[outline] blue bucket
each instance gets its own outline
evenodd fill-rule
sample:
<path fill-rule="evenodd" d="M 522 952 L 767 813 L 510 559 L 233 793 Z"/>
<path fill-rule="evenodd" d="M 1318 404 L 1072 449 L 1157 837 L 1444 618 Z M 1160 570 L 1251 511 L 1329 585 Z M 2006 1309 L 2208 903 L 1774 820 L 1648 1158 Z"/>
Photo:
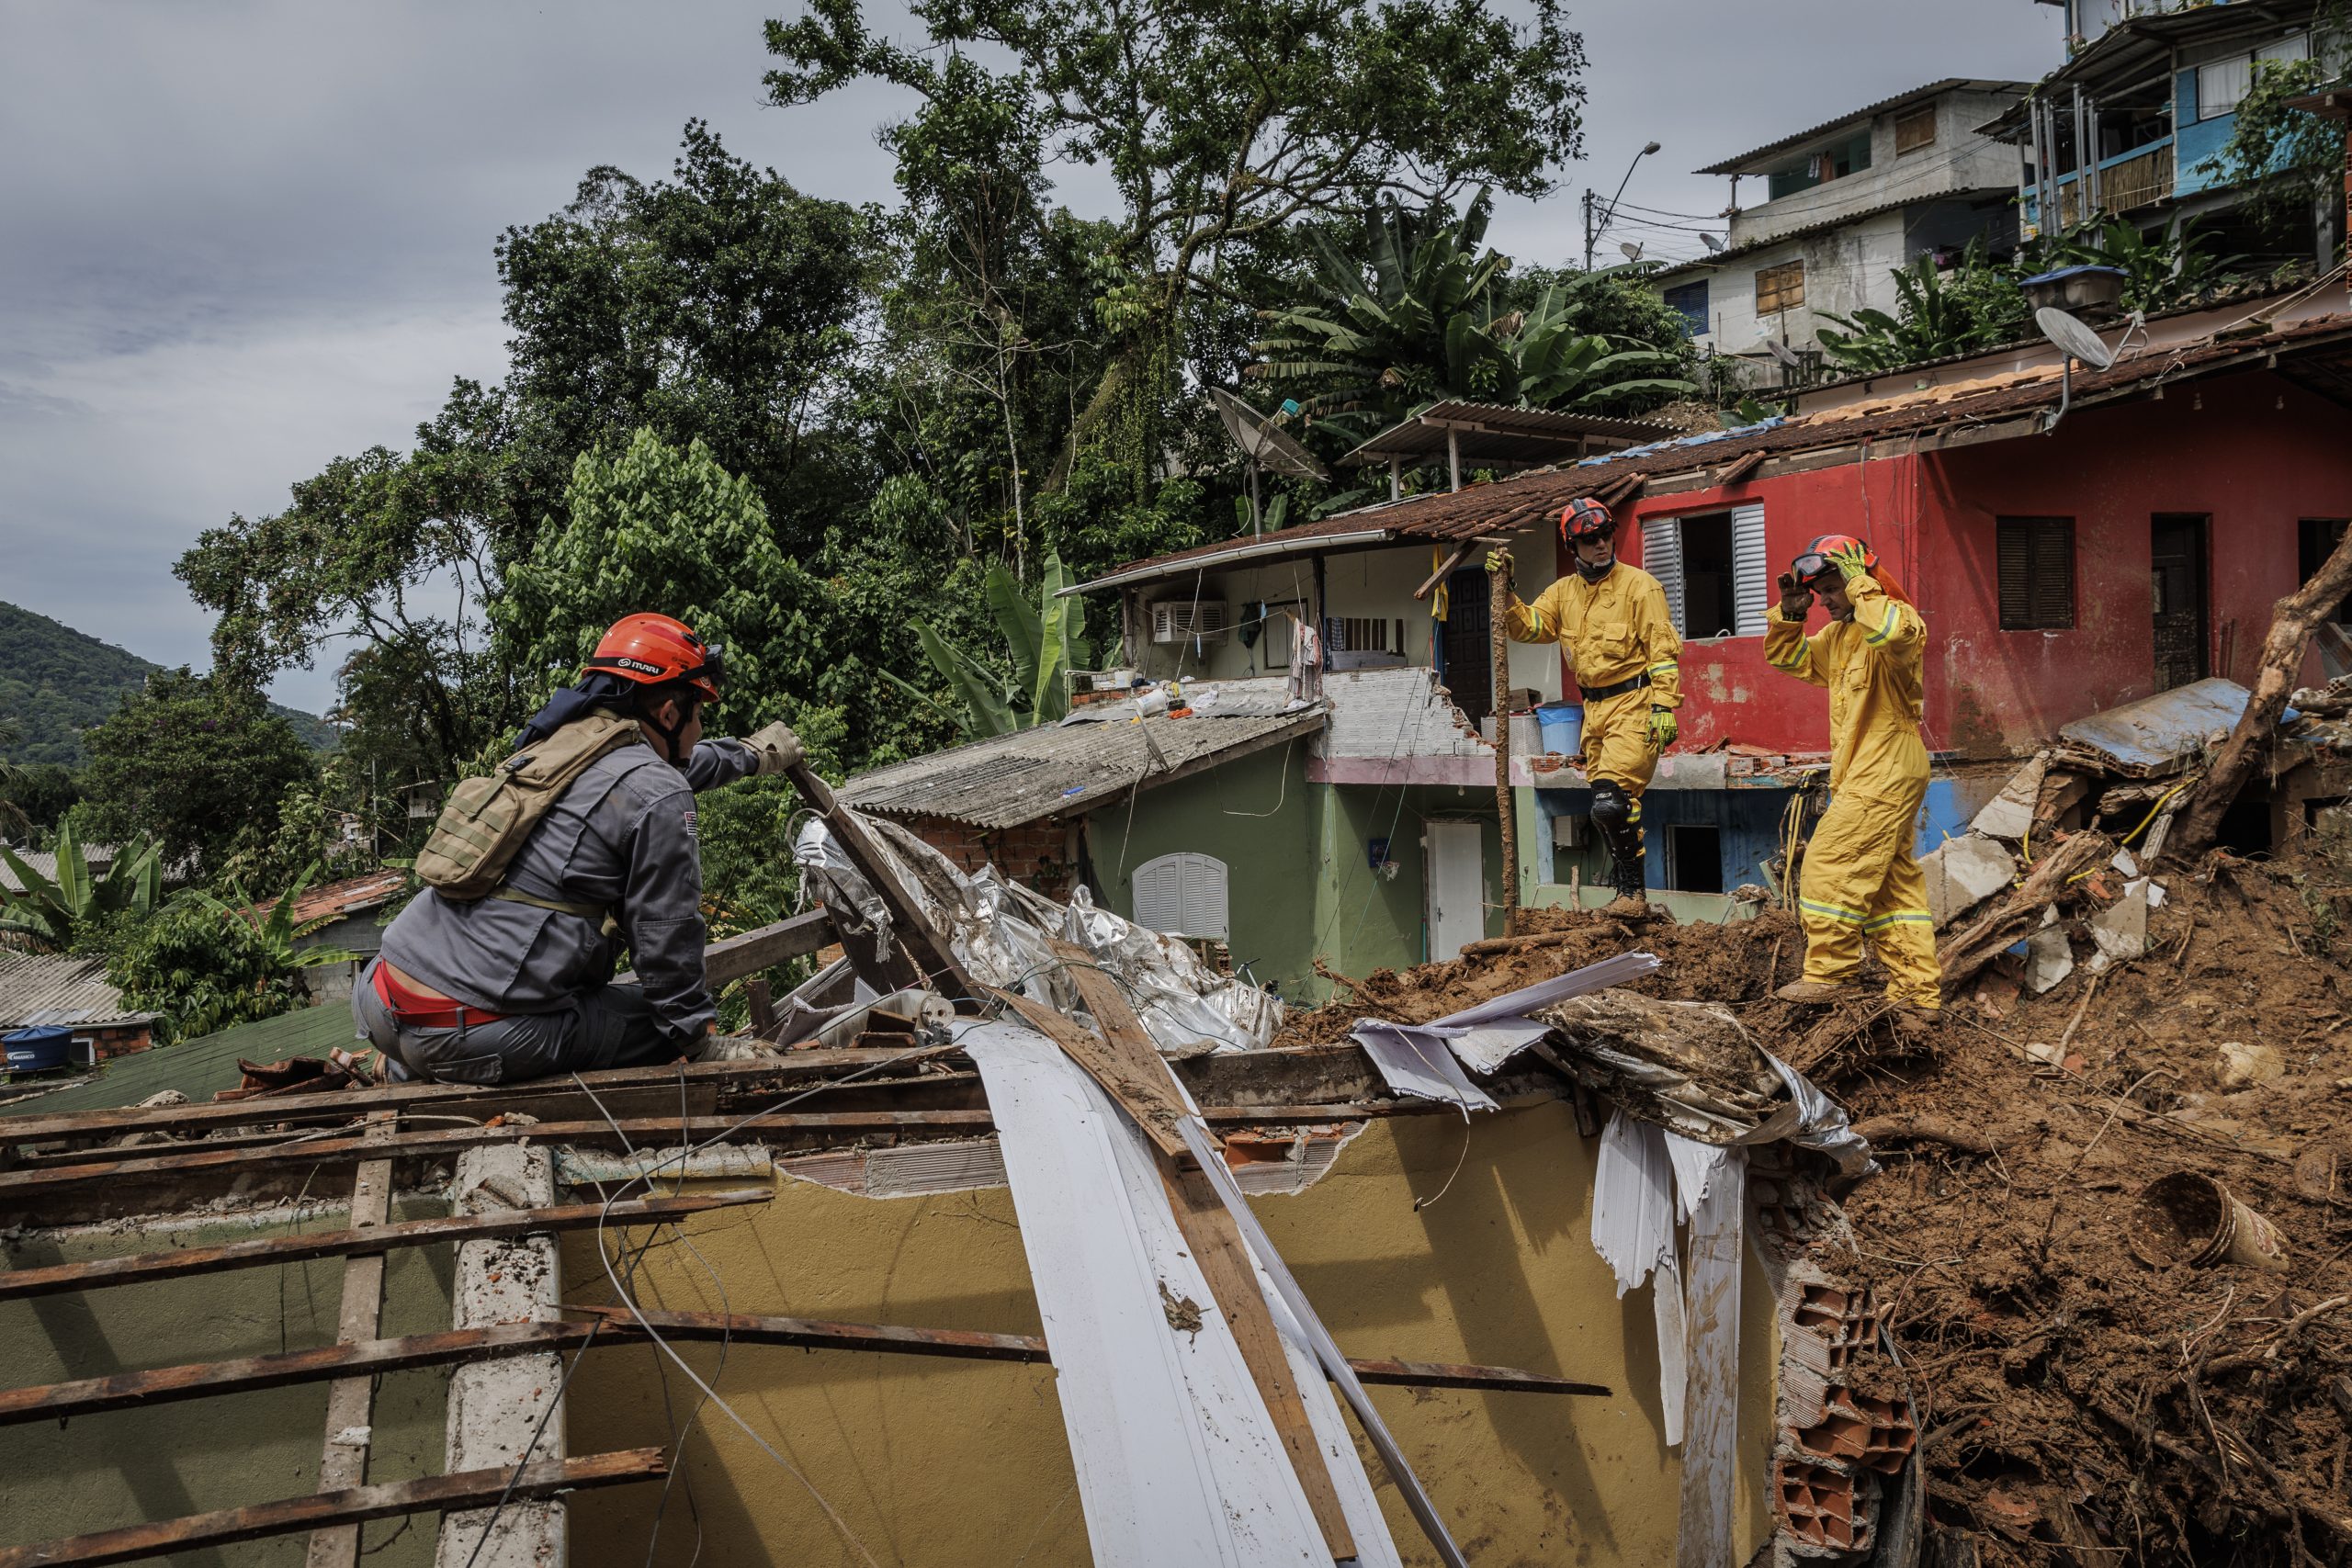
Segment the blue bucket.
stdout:
<path fill-rule="evenodd" d="M 5 1046 L 6 1068 L 12 1072 L 48 1070 L 66 1066 L 70 1062 L 73 1031 L 62 1027 L 39 1027 L 19 1030 L 0 1037 L 0 1046 Z"/>
<path fill-rule="evenodd" d="M 1581 705 L 1565 702 L 1555 702 L 1538 705 L 1535 711 L 1539 722 L 1543 743 L 1547 753 L 1567 756 L 1575 755 L 1580 748 L 1584 710 Z"/>

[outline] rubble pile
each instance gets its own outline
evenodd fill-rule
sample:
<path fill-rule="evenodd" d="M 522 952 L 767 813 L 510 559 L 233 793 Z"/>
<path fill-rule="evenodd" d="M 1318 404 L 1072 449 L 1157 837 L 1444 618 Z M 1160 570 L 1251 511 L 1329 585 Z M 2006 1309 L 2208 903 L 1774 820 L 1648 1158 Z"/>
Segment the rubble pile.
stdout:
<path fill-rule="evenodd" d="M 1725 1005 L 1771 1049 L 1842 1099 L 1884 1168 L 1843 1196 L 1851 1255 L 1846 1279 L 1815 1282 L 1822 1302 L 1879 1321 L 1904 1362 L 1857 1369 L 1837 1407 L 1908 1409 L 1928 1471 L 1927 1515 L 1944 1563 L 2352 1563 L 2352 885 L 2312 835 L 2269 861 L 2215 852 L 2192 867 L 2151 874 L 2116 865 L 2116 838 L 2092 828 L 2115 774 L 2055 752 L 2038 761 L 2035 815 L 2053 771 L 2073 805 L 2013 840 L 1983 834 L 2018 864 L 1999 884 L 1945 908 L 1947 951 L 2023 893 L 2043 866 L 2080 864 L 2030 917 L 2026 953 L 2000 951 L 1951 990 L 1945 1018 L 1922 1035 L 1904 1032 L 1872 997 L 1824 1011 L 1771 998 L 1802 958 L 1802 931 L 1776 908 L 1721 927 L 1618 922 L 1597 914 L 1535 911 L 1533 938 L 1481 943 L 1459 960 L 1351 980 L 1354 996 L 1288 1020 L 1276 1045 L 1338 1040 L 1364 1012 L 1426 1021 L 1598 958 L 1640 947 L 1665 961 L 1630 992 Z M 1778 1458 L 1792 1529 L 1830 1560 L 1857 1561 L 1838 1522 L 1875 1482 L 1826 1453 L 1806 1472 Z M 2143 1195 L 2200 1192 L 2244 1221 L 2242 1235 L 2161 1237 L 2164 1225 L 2214 1226 Z M 2136 911 L 2121 943 L 2111 913 L 2128 903 Z M 2272 1235 L 2275 1259 L 2248 1238 Z"/>

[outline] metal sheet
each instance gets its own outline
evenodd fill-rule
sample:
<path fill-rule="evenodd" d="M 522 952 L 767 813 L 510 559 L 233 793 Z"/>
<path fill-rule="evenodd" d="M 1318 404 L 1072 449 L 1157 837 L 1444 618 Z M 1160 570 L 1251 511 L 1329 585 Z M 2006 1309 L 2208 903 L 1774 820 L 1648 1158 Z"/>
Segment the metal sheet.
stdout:
<path fill-rule="evenodd" d="M 1261 1394 L 1172 1215 L 1156 1161 L 1143 1135 L 1087 1075 L 1042 1035 L 1010 1024 L 977 1024 L 961 1038 L 986 1080 L 1046 1331 L 1094 1560 L 1102 1568 L 1282 1564 L 1329 1568 L 1329 1556 Z M 1300 1382 L 1317 1437 L 1339 1430 L 1342 1441 L 1322 1443 L 1364 1563 L 1396 1564 L 1373 1492 L 1320 1377 Z M 1214 1152 L 1204 1163 L 1216 1176 L 1227 1173 Z"/>
<path fill-rule="evenodd" d="M 2166 769 L 2195 756 L 2212 731 L 2231 729 L 2244 713 L 2251 694 L 2234 682 L 2217 677 L 2196 682 L 2064 725 L 2059 732 L 2064 739 L 2094 749 L 2126 768 L 2150 770 Z"/>
<path fill-rule="evenodd" d="M 1351 1036 L 1363 1046 L 1391 1089 L 1400 1094 L 1456 1104 L 1465 1110 L 1496 1111 L 1498 1103 L 1469 1078 L 1441 1032 L 1370 1019 L 1359 1021 Z"/>
<path fill-rule="evenodd" d="M 1736 1568 L 1740 1286 L 1747 1158 L 1745 1148 L 1724 1149 L 1724 1163 L 1710 1180 L 1690 1223 L 1686 1344 L 1688 1370 L 1677 1568 Z"/>

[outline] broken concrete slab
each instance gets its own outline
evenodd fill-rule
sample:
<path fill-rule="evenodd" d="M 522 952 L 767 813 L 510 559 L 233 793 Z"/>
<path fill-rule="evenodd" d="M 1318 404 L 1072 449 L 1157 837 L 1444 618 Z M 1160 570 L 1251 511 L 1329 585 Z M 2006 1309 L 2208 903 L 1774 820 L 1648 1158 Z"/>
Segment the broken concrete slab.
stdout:
<path fill-rule="evenodd" d="M 2075 962 L 2065 928 L 2053 922 L 2040 929 L 2028 938 L 2024 976 L 2026 987 L 2037 995 L 2043 994 L 2062 982 L 2073 972 Z"/>
<path fill-rule="evenodd" d="M 2223 1042 L 2216 1052 L 2216 1079 L 2224 1091 L 2236 1091 L 2272 1082 L 2285 1075 L 2285 1060 L 2276 1046 L 2266 1043 L 2248 1044 L 2237 1042 Z"/>
<path fill-rule="evenodd" d="M 1970 826 L 1974 833 L 2013 841 L 2023 839 L 2030 830 L 2050 760 L 2048 751 L 2040 752 L 2013 775 L 1998 795 L 1979 812 Z"/>
<path fill-rule="evenodd" d="M 2117 902 L 2090 919 L 2087 926 L 2098 950 L 2088 964 L 2092 973 L 2101 972 L 2112 963 L 2138 958 L 2144 953 L 2147 943 L 2147 926 L 2150 905 L 2148 881 L 2140 878 L 2127 885 L 2124 894 Z"/>
<path fill-rule="evenodd" d="M 2011 885 L 2017 875 L 2018 861 L 1996 839 L 1973 833 L 1949 840 L 1919 862 L 1927 882 L 1928 907 L 1935 927 L 1940 929 L 1980 902 Z"/>

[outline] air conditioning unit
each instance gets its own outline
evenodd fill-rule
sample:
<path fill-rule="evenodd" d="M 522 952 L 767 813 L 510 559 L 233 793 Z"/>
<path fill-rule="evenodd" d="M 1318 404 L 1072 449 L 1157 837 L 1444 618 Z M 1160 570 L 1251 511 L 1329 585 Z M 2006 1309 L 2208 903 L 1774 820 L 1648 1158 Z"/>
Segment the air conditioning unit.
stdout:
<path fill-rule="evenodd" d="M 1182 600 L 1160 602 L 1150 606 L 1151 639 L 1156 644 L 1187 643 L 1195 640 L 1222 644 L 1229 635 L 1232 624 L 1230 607 L 1223 602 Z"/>

